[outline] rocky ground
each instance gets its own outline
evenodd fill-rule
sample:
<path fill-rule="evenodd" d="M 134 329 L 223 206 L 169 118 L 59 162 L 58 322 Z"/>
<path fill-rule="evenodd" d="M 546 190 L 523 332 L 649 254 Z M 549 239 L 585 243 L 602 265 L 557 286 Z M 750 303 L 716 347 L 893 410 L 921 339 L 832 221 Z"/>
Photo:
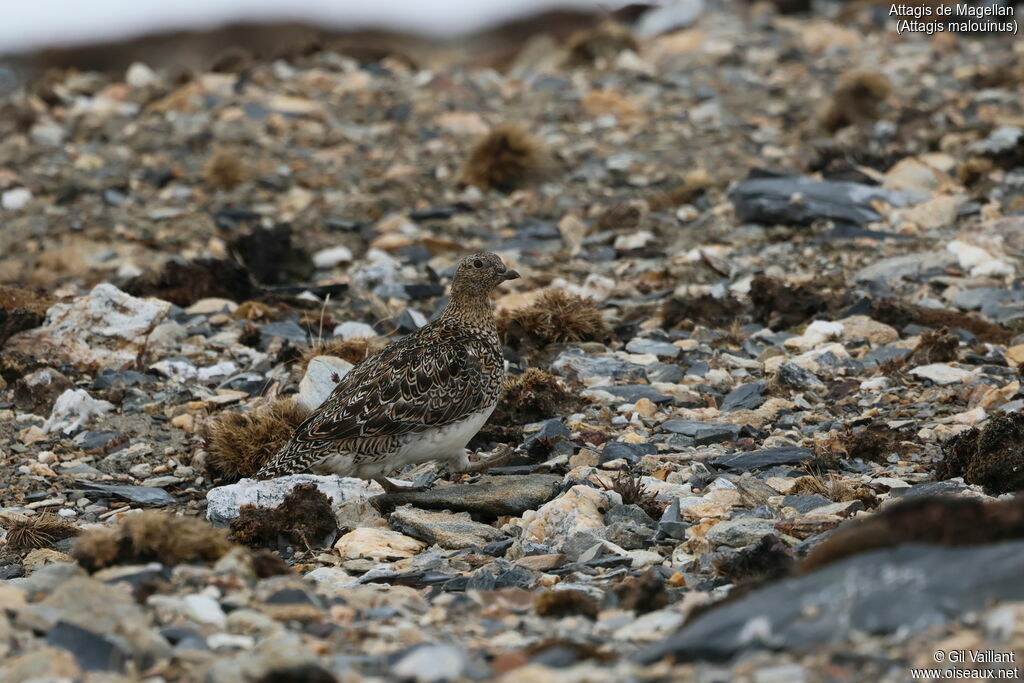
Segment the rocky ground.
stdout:
<path fill-rule="evenodd" d="M 208 70 L 181 75 L 136 64 L 118 74 L 56 69 L 32 76 L 0 102 L 0 467 L 0 679 L 200 681 L 464 680 L 549 681 L 911 681 L 913 667 L 947 667 L 948 676 L 1014 675 L 1024 636 L 1024 490 L 1023 340 L 1024 302 L 1024 51 L 1012 35 L 898 34 L 871 2 L 824 6 L 818 14 L 781 14 L 787 3 L 704 8 L 682 2 L 626 25 L 603 23 L 559 41 L 538 30 L 511 55 L 438 51 L 359 60 L 325 47 L 271 62 L 228 53 Z M 431 463 L 393 476 L 431 489 L 386 495 L 375 483 L 306 474 L 257 483 L 250 476 L 355 361 L 438 312 L 454 262 L 471 248 L 495 251 L 524 277 L 503 286 L 496 303 L 511 381 L 492 420 L 470 445 L 481 454 L 512 446 L 516 458 L 484 476 L 456 476 Z"/>

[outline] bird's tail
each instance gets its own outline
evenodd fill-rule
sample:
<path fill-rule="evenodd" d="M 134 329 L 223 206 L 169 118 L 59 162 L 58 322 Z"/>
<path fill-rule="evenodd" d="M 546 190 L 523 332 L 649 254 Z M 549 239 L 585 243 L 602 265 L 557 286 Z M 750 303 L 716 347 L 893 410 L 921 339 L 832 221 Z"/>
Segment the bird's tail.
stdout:
<path fill-rule="evenodd" d="M 331 453 L 331 442 L 319 441 L 301 441 L 293 438 L 283 447 L 253 476 L 257 479 L 268 479 L 287 475 L 307 472 L 312 466 Z"/>

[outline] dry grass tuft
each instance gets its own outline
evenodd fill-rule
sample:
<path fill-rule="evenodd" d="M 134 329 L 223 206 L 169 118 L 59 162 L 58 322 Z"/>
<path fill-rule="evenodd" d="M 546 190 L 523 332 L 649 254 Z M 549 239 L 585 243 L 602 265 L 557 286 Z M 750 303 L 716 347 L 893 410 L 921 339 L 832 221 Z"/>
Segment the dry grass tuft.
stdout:
<path fill-rule="evenodd" d="M 849 72 L 841 76 L 831 99 L 822 116 L 822 125 L 826 130 L 833 132 L 850 125 L 877 119 L 879 106 L 891 93 L 892 87 L 888 78 L 881 73 L 864 71 L 862 72 Z"/>
<path fill-rule="evenodd" d="M 570 616 L 584 616 L 592 619 L 596 619 L 600 610 L 600 605 L 596 599 L 582 590 L 570 589 L 546 590 L 535 595 L 533 599 L 533 607 L 538 616 L 558 618 Z"/>
<path fill-rule="evenodd" d="M 509 378 L 499 401 L 489 421 L 501 425 L 518 425 L 527 424 L 558 416 L 568 415 L 581 409 L 586 402 L 577 396 L 563 388 L 555 376 L 540 369 L 530 368 L 523 374 Z"/>
<path fill-rule="evenodd" d="M 641 508 L 653 519 L 660 519 L 667 506 L 666 502 L 657 500 L 656 495 L 647 489 L 641 478 L 623 470 L 619 470 L 612 482 L 602 481 L 597 482 L 606 490 L 614 491 L 619 494 L 624 505 L 635 505 Z"/>
<path fill-rule="evenodd" d="M 222 190 L 231 190 L 246 181 L 248 177 L 248 172 L 236 152 L 225 150 L 218 150 L 213 153 L 204 164 L 203 171 L 204 182 L 209 187 Z"/>
<path fill-rule="evenodd" d="M 72 554 L 83 567 L 90 571 L 117 564 L 130 564 L 157 561 L 167 566 L 198 561 L 211 562 L 218 559 L 230 550 L 232 546 L 224 530 L 214 528 L 201 518 L 174 516 L 163 512 L 147 511 L 124 517 L 116 528 L 87 530 L 76 543 Z"/>
<path fill-rule="evenodd" d="M 538 345 L 563 342 L 592 341 L 602 341 L 611 334 L 595 301 L 558 289 L 547 289 L 533 303 L 518 309 L 500 311 L 497 317 L 499 332 L 506 341 L 525 341 Z"/>
<path fill-rule="evenodd" d="M 206 468 L 212 479 L 219 483 L 230 483 L 253 475 L 285 445 L 298 425 L 309 415 L 294 399 L 277 399 L 254 408 L 248 412 L 224 412 L 202 427 L 200 434 L 205 441 L 207 453 Z"/>
<path fill-rule="evenodd" d="M 4 521 L 7 531 L 7 543 L 9 548 L 13 550 L 23 550 L 49 547 L 57 541 L 79 535 L 81 531 L 77 526 L 55 515 L 49 514 L 44 514 L 39 516 L 27 517 Z"/>
<path fill-rule="evenodd" d="M 496 128 L 474 144 L 465 162 L 462 173 L 462 181 L 485 190 L 496 190 L 507 193 L 527 186 L 541 179 L 551 167 L 551 159 L 540 140 L 518 125 L 506 124 Z"/>

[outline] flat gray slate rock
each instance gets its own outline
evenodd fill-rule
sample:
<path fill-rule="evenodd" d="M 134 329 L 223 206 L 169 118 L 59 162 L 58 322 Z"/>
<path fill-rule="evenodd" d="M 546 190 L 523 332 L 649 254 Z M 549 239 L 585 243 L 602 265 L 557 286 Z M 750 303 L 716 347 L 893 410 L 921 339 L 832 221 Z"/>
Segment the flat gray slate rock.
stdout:
<path fill-rule="evenodd" d="M 877 634 L 921 632 L 997 601 L 1024 600 L 1024 540 L 992 545 L 950 548 L 911 544 L 854 556 L 800 577 L 775 582 L 701 616 L 669 638 L 639 653 L 635 659 L 647 665 L 670 655 L 681 661 L 722 660 L 749 649 L 792 650 L 849 639 L 854 632 Z"/>
<path fill-rule="evenodd" d="M 518 516 L 526 510 L 536 509 L 556 496 L 562 485 L 562 476 L 544 474 L 533 474 L 520 476 L 500 476 L 486 477 L 475 483 L 450 486 L 438 486 L 426 491 L 385 494 L 374 498 L 370 501 L 378 510 L 389 512 L 402 505 L 411 505 L 417 508 L 471 513 L 486 518 L 494 518 L 504 515 Z"/>
<path fill-rule="evenodd" d="M 507 535 L 495 528 L 472 520 L 467 513 L 452 514 L 409 507 L 403 507 L 395 510 L 388 518 L 391 528 L 402 533 L 430 544 L 436 544 L 445 549 L 460 549 L 474 547 L 482 548 L 489 543 L 504 540 Z"/>
<path fill-rule="evenodd" d="M 160 506 L 167 505 L 177 502 L 175 498 L 162 488 L 154 487 L 127 485 L 115 485 L 90 482 L 76 482 L 75 487 L 81 490 L 91 490 L 106 493 L 138 504 Z"/>
<path fill-rule="evenodd" d="M 826 181 L 796 176 L 754 178 L 742 181 L 733 188 L 729 195 L 734 205 L 737 217 L 742 221 L 763 224 L 787 224 L 808 225 L 819 218 L 859 225 L 877 221 L 882 218 L 871 206 L 871 201 L 880 200 L 898 206 L 904 206 L 911 202 L 926 199 L 907 192 L 893 191 L 859 183 Z"/>
<path fill-rule="evenodd" d="M 721 456 L 710 461 L 713 466 L 725 468 L 736 471 L 749 471 L 755 469 L 762 469 L 780 465 L 795 465 L 805 462 L 813 457 L 811 450 L 807 448 L 791 446 L 783 446 Z"/>

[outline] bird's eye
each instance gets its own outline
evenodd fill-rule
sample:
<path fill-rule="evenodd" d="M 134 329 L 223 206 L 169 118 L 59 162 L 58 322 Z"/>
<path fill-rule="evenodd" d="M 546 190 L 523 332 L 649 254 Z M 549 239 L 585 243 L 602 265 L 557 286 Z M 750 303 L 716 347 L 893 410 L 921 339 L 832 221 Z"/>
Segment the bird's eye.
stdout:
<path fill-rule="evenodd" d="M 483 267 L 483 261 L 479 259 L 475 259 L 473 263 L 473 267 L 478 269 Z"/>

